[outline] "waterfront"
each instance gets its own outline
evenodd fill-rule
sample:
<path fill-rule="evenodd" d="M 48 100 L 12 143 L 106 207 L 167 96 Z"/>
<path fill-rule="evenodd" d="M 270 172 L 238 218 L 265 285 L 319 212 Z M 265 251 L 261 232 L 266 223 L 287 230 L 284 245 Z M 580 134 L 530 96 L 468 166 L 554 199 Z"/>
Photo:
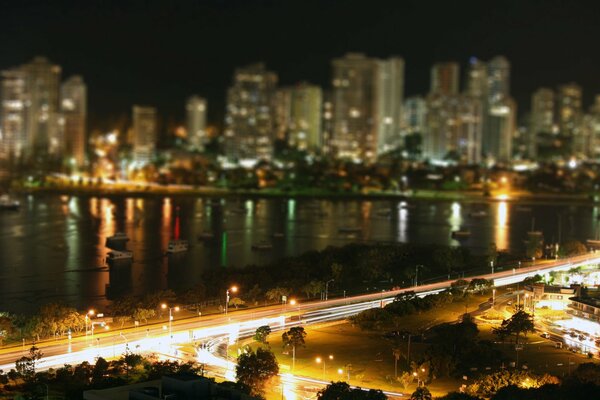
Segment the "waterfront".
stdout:
<path fill-rule="evenodd" d="M 535 229 L 543 232 L 547 241 L 557 241 L 560 229 L 563 240 L 572 237 L 583 240 L 597 235 L 599 208 L 591 204 L 568 206 L 553 204 L 529 205 L 504 201 L 472 202 L 410 201 L 404 204 L 397 200 L 226 199 L 222 200 L 191 197 L 147 197 L 143 198 L 75 196 L 39 195 L 21 196 L 22 208 L 17 212 L 0 213 L 0 299 L 5 309 L 16 311 L 33 311 L 40 303 L 61 299 L 79 307 L 104 301 L 106 294 L 136 293 L 167 288 L 184 288 L 200 281 L 202 270 L 209 268 L 234 268 L 254 263 L 272 262 L 282 257 L 349 243 L 353 241 L 431 243 L 459 245 L 450 232 L 464 227 L 472 234 L 460 243 L 478 252 L 485 252 L 493 241 L 499 249 L 521 252 L 524 247 L 523 241 L 535 218 Z M 105 246 L 106 237 L 121 230 L 131 238 L 128 247 L 135 254 L 132 265 L 109 269 L 103 268 L 108 250 Z M 173 237 L 176 213 L 180 216 L 181 238 L 189 240 L 192 248 L 186 253 L 164 256 L 168 241 Z M 272 250 L 254 251 L 251 247 L 262 240 L 272 243 Z M 204 242 L 196 238 L 208 231 L 215 237 Z"/>

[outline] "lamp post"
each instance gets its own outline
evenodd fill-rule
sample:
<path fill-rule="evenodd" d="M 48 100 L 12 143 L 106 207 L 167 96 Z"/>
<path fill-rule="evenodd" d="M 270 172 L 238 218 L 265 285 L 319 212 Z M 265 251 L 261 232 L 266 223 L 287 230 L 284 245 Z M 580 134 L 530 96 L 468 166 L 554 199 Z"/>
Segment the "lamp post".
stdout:
<path fill-rule="evenodd" d="M 420 268 L 423 268 L 423 265 L 416 265 L 415 268 L 415 287 L 418 286 L 418 272 Z"/>
<path fill-rule="evenodd" d="M 167 307 L 169 306 L 165 303 L 162 303 L 161 306 L 162 309 L 166 309 L 168 308 L 169 312 L 169 335 L 171 339 L 172 337 L 172 323 L 173 317 L 172 313 L 173 311 L 177 312 L 181 309 L 180 308 L 179 306 L 172 307 Z"/>
<path fill-rule="evenodd" d="M 329 300 L 328 299 L 328 289 L 329 283 L 333 282 L 334 280 L 335 279 L 331 279 L 326 282 L 325 295 L 325 301 Z"/>
<path fill-rule="evenodd" d="M 495 307 L 495 302 L 496 290 L 494 287 L 492 290 L 493 297 L 492 298 L 492 308 Z"/>
<path fill-rule="evenodd" d="M 91 309 L 85 314 L 84 318 L 85 322 L 85 333 L 87 338 L 88 332 L 88 324 L 91 325 L 92 329 L 92 333 L 93 331 L 93 324 L 91 321 L 91 316 L 92 318 L 95 314 L 95 310 Z"/>
<path fill-rule="evenodd" d="M 325 379 L 326 371 L 326 363 L 325 358 L 323 358 L 319 356 L 317 356 L 315 360 L 317 364 L 323 364 L 323 379 Z M 330 354 L 328 357 L 329 360 L 333 360 L 334 358 L 334 356 Z"/>
<path fill-rule="evenodd" d="M 230 298 L 230 292 L 232 293 L 236 293 L 238 290 L 237 286 L 232 286 L 232 287 L 227 289 L 226 292 L 226 297 L 225 312 L 226 316 L 228 313 L 228 305 Z"/>

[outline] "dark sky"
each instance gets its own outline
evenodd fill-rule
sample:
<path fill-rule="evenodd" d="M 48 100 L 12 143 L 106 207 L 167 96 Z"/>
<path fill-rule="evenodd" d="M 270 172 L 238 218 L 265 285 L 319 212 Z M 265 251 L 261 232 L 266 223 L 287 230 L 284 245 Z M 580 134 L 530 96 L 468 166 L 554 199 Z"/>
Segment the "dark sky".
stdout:
<path fill-rule="evenodd" d="M 304 0 L 272 1 L 245 0 L 217 1 L 98 1 L 88 0 L 72 2 L 15 0 L 0 0 L 0 69 L 26 62 L 35 55 L 44 55 L 63 67 L 63 75 L 81 74 L 88 83 L 90 112 L 93 125 L 104 122 L 107 117 L 129 112 L 133 103 L 156 105 L 164 118 L 182 119 L 185 97 L 197 93 L 208 98 L 211 121 L 219 122 L 223 115 L 225 91 L 235 67 L 264 60 L 268 67 L 278 73 L 282 84 L 290 84 L 303 80 L 329 87 L 330 59 L 349 51 L 361 51 L 373 56 L 402 55 L 406 61 L 406 95 L 424 93 L 428 90 L 430 65 L 435 61 L 456 60 L 464 67 L 470 55 L 486 59 L 498 54 L 506 55 L 512 64 L 512 90 L 521 112 L 528 110 L 531 91 L 542 85 L 553 87 L 564 82 L 575 81 L 583 86 L 587 106 L 595 93 L 600 93 L 600 5 L 590 6 L 583 2 L 548 0 L 486 1 L 431 0 L 363 1 Z"/>

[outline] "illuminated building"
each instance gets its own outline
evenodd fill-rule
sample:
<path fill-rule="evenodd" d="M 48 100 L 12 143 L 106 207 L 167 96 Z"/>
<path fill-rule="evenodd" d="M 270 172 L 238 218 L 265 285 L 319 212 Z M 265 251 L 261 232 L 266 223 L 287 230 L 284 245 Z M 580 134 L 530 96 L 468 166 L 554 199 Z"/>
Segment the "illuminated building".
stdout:
<path fill-rule="evenodd" d="M 581 285 L 571 285 L 570 287 L 566 287 L 547 285 L 543 283 L 535 283 L 532 285 L 525 286 L 524 291 L 525 298 L 534 303 L 527 304 L 528 306 L 535 309 L 540 308 L 546 308 L 554 310 L 564 310 L 568 308 L 571 303 L 571 298 L 580 295 Z"/>
<path fill-rule="evenodd" d="M 61 67 L 51 64 L 45 57 L 36 57 L 29 63 L 19 68 L 26 73 L 26 82 L 27 101 L 26 110 L 26 127 L 27 145 L 24 156 L 28 157 L 30 151 L 32 156 L 39 160 L 60 157 L 64 144 L 58 124 L 59 108 L 59 86 L 61 71 Z"/>
<path fill-rule="evenodd" d="M 273 144 L 275 132 L 275 112 L 274 103 L 277 80 L 277 75 L 273 72 L 266 70 L 264 64 L 260 63 L 237 69 L 233 77 L 233 82 L 227 93 L 227 102 L 225 122 L 225 152 L 229 159 L 240 161 L 245 160 L 271 159 L 273 152 Z"/>
<path fill-rule="evenodd" d="M 295 86 L 279 90 L 277 106 L 287 108 L 277 114 L 281 116 L 281 120 L 277 122 L 280 127 L 278 137 L 285 139 L 290 147 L 313 152 L 319 152 L 322 145 L 321 128 L 322 94 L 321 87 L 304 83 Z"/>
<path fill-rule="evenodd" d="M 323 91 L 322 110 L 322 125 L 321 132 L 322 154 L 328 155 L 332 153 L 333 123 L 333 114 L 332 91 Z"/>
<path fill-rule="evenodd" d="M 582 137 L 580 129 L 582 114 L 582 91 L 581 87 L 574 83 L 569 83 L 558 88 L 557 99 L 557 121 L 560 133 L 565 136 L 571 139 L 573 151 L 577 154 L 586 154 L 586 147 L 585 138 Z"/>
<path fill-rule="evenodd" d="M 138 106 L 133 106 L 133 160 L 138 166 L 142 166 L 151 162 L 154 157 L 156 143 L 157 139 L 156 114 L 156 109 L 152 107 Z"/>
<path fill-rule="evenodd" d="M 10 166 L 21 161 L 28 143 L 26 128 L 26 104 L 27 100 L 26 83 L 26 77 L 24 72 L 17 69 L 13 70 L 3 71 L 0 92 L 1 99 L 0 108 L 0 157 L 1 167 L 8 170 Z"/>
<path fill-rule="evenodd" d="M 507 59 L 502 56 L 498 56 L 487 62 L 487 85 L 485 110 L 484 115 L 484 125 L 482 141 L 482 149 L 484 156 L 490 160 L 495 161 L 507 162 L 512 158 L 512 140 L 515 132 L 516 108 L 516 104 L 510 96 L 510 65 Z"/>
<path fill-rule="evenodd" d="M 596 95 L 594 104 L 590 107 L 589 112 L 583 116 L 582 123 L 582 133 L 587 139 L 588 144 L 586 147 L 588 151 L 587 156 L 595 159 L 600 158 L 600 95 Z"/>
<path fill-rule="evenodd" d="M 83 79 L 79 76 L 73 76 L 64 82 L 61 87 L 61 108 L 63 120 L 63 129 L 65 149 L 64 155 L 72 164 L 78 168 L 83 167 L 85 162 L 86 148 L 86 127 L 87 105 L 87 89 Z"/>
<path fill-rule="evenodd" d="M 419 96 L 415 96 L 406 99 L 404 103 L 403 112 L 404 116 L 403 121 L 404 130 L 405 134 L 413 134 L 417 133 L 422 134 L 425 132 L 426 117 L 427 111 L 427 105 L 425 99 Z"/>
<path fill-rule="evenodd" d="M 373 162 L 379 154 L 396 146 L 400 138 L 400 130 L 402 122 L 402 107 L 404 84 L 404 60 L 398 57 L 382 60 L 367 57 L 359 53 L 351 53 L 332 61 L 333 74 L 332 85 L 333 125 L 331 142 L 336 156 L 357 161 Z"/>
<path fill-rule="evenodd" d="M 537 137 L 539 133 L 552 133 L 554 129 L 554 93 L 551 89 L 545 88 L 540 88 L 533 93 L 531 103 L 531 116 L 527 144 L 529 157 L 533 159 L 537 156 Z"/>
<path fill-rule="evenodd" d="M 423 157 L 435 160 L 444 160 L 470 164 L 479 163 L 481 158 L 482 112 L 481 101 L 465 95 L 439 95 L 431 94 L 427 100 L 426 128 L 423 137 Z"/>
<path fill-rule="evenodd" d="M 600 321 L 600 302 L 597 298 L 592 298 L 572 297 L 569 307 L 572 311 L 574 315 L 586 319 L 599 323 Z"/>
<path fill-rule="evenodd" d="M 2 105 L 0 116 L 2 123 L 2 143 L 0 147 L 0 158 L 8 160 L 12 163 L 22 161 L 45 161 L 60 157 L 64 144 L 59 127 L 59 85 L 61 69 L 42 57 L 36 57 L 32 62 L 2 72 Z"/>
<path fill-rule="evenodd" d="M 187 100 L 186 107 L 187 133 L 190 149 L 197 151 L 203 151 L 207 136 L 206 131 L 206 125 L 207 103 L 205 99 L 197 96 L 192 96 Z"/>
<path fill-rule="evenodd" d="M 376 91 L 377 89 L 377 105 L 376 114 L 378 119 L 377 124 L 378 129 L 377 136 L 377 155 L 396 149 L 402 144 L 402 139 L 401 132 L 403 116 L 402 112 L 404 96 L 404 59 L 397 57 L 393 57 L 385 60 L 379 60 L 377 64 L 378 68 L 378 77 Z"/>
<path fill-rule="evenodd" d="M 459 64 L 455 62 L 445 62 L 434 64 L 431 69 L 430 93 L 438 95 L 455 95 L 459 93 Z"/>

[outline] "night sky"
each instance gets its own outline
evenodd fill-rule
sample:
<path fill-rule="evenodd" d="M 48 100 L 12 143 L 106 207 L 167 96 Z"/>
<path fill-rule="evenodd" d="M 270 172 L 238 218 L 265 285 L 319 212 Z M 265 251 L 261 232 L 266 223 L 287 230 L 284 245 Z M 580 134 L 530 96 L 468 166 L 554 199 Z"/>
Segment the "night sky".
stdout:
<path fill-rule="evenodd" d="M 583 2 L 546 0 L 542 1 L 405 1 L 310 1 L 255 1 L 251 0 L 227 1 L 78 1 L 74 2 L 11 0 L 0 0 L 0 70 L 20 64 L 42 54 L 63 67 L 63 77 L 81 73 L 88 84 L 91 125 L 106 127 L 108 117 L 129 113 L 133 103 L 155 105 L 165 120 L 183 120 L 185 97 L 196 93 L 208 98 L 211 122 L 222 123 L 225 93 L 235 67 L 258 61 L 265 61 L 268 68 L 278 72 L 281 84 L 291 84 L 304 80 L 329 87 L 330 59 L 351 51 L 360 51 L 372 56 L 400 55 L 406 59 L 406 95 L 423 94 L 428 90 L 430 65 L 437 61 L 456 60 L 464 67 L 472 55 L 485 60 L 497 54 L 504 54 L 512 64 L 512 90 L 521 114 L 529 108 L 530 94 L 536 88 L 574 81 L 584 86 L 586 108 L 595 93 L 600 93 L 600 5 L 590 6 Z"/>

